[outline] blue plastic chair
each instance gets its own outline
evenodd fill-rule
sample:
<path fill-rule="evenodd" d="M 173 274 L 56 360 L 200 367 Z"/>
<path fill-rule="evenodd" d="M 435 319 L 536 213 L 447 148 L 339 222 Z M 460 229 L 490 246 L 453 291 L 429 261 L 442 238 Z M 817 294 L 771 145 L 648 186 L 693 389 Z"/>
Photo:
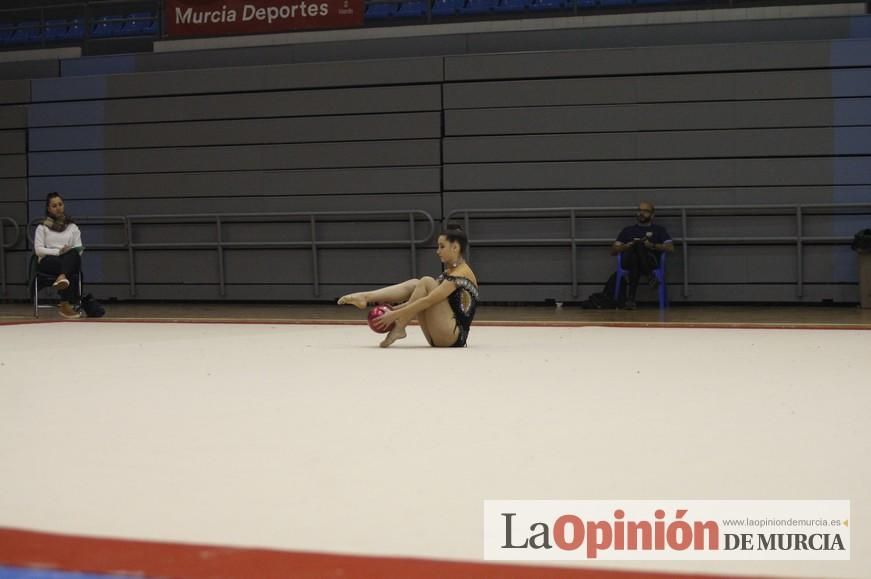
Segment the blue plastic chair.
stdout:
<path fill-rule="evenodd" d="M 468 3 L 461 9 L 461 13 L 466 14 L 486 14 L 494 11 L 498 0 L 468 0 Z"/>
<path fill-rule="evenodd" d="M 122 16 L 100 16 L 95 19 L 95 23 L 91 35 L 96 38 L 103 38 L 121 36 L 123 33 L 122 29 L 124 24 L 120 21 L 114 21 L 123 18 Z"/>
<path fill-rule="evenodd" d="M 563 0 L 534 0 L 528 5 L 528 9 L 532 11 L 543 11 L 560 10 L 565 7 Z"/>
<path fill-rule="evenodd" d="M 421 0 L 410 0 L 412 1 L 403 2 L 396 13 L 396 17 L 401 18 L 415 18 L 425 16 L 427 12 L 427 1 Z"/>
<path fill-rule="evenodd" d="M 7 22 L 0 22 L 0 44 L 6 44 L 11 37 L 14 31 L 14 24 Z"/>
<path fill-rule="evenodd" d="M 665 310 L 668 306 L 665 276 L 666 252 L 662 252 L 659 256 L 659 266 L 651 272 L 658 281 L 658 292 L 659 306 L 660 310 Z M 619 299 L 621 287 L 624 280 L 628 283 L 628 279 L 629 271 L 622 268 L 622 254 L 617 254 L 617 261 L 616 282 L 615 287 L 614 300 L 619 303 Z"/>
<path fill-rule="evenodd" d="M 81 19 L 72 19 L 69 23 L 65 38 L 67 40 L 79 40 L 84 38 L 85 33 L 84 24 Z"/>
<path fill-rule="evenodd" d="M 528 0 L 501 0 L 494 8 L 495 12 L 505 13 L 514 12 L 522 12 L 526 10 L 528 5 Z"/>
<path fill-rule="evenodd" d="M 140 12 L 138 13 L 132 13 L 127 16 L 128 20 L 123 25 L 123 34 L 128 36 L 143 35 L 151 35 L 155 30 L 155 24 L 153 14 L 146 12 Z"/>
<path fill-rule="evenodd" d="M 465 0 L 434 0 L 431 11 L 433 16 L 451 16 L 460 13 L 465 4 Z"/>
<path fill-rule="evenodd" d="M 18 23 L 16 28 L 6 42 L 8 44 L 27 44 L 40 42 L 42 38 L 41 22 L 37 21 L 23 21 Z"/>
<path fill-rule="evenodd" d="M 396 15 L 399 7 L 396 3 L 373 3 L 367 5 L 364 18 L 374 20 L 390 18 Z"/>
<path fill-rule="evenodd" d="M 57 19 L 53 19 L 51 20 L 46 20 L 45 24 L 44 37 L 47 42 L 62 40 L 67 39 L 68 27 L 67 20 Z"/>

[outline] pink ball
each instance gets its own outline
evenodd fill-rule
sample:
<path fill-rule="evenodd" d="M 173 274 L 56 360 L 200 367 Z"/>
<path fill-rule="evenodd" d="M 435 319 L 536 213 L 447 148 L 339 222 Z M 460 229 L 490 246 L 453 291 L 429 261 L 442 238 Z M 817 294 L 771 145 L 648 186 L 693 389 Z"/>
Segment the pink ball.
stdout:
<path fill-rule="evenodd" d="M 395 323 L 383 330 L 376 327 L 373 322 L 382 315 L 391 310 L 390 306 L 386 305 L 377 305 L 371 309 L 368 315 L 368 323 L 370 328 L 377 333 L 386 333 L 390 331 L 395 327 Z"/>

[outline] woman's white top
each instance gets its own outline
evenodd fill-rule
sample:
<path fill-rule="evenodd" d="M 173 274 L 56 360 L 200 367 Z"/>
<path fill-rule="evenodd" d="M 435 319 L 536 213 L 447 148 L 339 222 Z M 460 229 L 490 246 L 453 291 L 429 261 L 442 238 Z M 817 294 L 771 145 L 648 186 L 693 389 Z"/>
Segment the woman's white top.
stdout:
<path fill-rule="evenodd" d="M 65 245 L 76 249 L 81 253 L 83 250 L 80 231 L 76 224 L 69 224 L 63 232 L 57 232 L 50 229 L 43 225 L 39 225 L 36 229 L 34 241 L 34 252 L 40 260 L 46 256 L 56 256 L 60 255 L 60 251 Z"/>

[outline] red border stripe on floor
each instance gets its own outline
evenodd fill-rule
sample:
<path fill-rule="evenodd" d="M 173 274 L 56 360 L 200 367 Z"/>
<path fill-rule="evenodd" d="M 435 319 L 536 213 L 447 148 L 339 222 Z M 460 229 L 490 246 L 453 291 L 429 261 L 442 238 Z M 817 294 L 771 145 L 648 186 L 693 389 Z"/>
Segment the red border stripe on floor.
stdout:
<path fill-rule="evenodd" d="M 167 577 L 189 579 L 323 579 L 389 579 L 393 578 L 426 579 L 658 579 L 673 577 L 684 579 L 711 579 L 726 576 L 676 574 L 604 570 L 600 568 L 576 569 L 534 566 L 442 561 L 420 559 L 358 556 L 300 552 L 85 537 L 47 533 L 0 527 L 0 564 L 22 567 L 96 573 L 136 574 L 148 577 Z"/>

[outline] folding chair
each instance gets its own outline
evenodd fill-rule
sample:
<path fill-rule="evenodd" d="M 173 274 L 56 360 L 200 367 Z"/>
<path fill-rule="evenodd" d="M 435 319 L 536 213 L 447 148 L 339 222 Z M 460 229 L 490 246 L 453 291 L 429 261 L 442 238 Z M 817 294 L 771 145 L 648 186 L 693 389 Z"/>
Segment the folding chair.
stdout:
<path fill-rule="evenodd" d="M 47 288 L 51 288 L 56 278 L 54 275 L 41 273 L 38 270 L 38 261 L 36 255 L 32 253 L 29 268 L 29 286 L 33 290 L 34 317 L 39 319 L 39 309 L 54 309 L 56 305 L 50 304 L 40 304 L 39 297 L 39 291 Z M 80 297 L 82 294 L 82 273 L 79 271 L 78 280 L 78 287 Z"/>

